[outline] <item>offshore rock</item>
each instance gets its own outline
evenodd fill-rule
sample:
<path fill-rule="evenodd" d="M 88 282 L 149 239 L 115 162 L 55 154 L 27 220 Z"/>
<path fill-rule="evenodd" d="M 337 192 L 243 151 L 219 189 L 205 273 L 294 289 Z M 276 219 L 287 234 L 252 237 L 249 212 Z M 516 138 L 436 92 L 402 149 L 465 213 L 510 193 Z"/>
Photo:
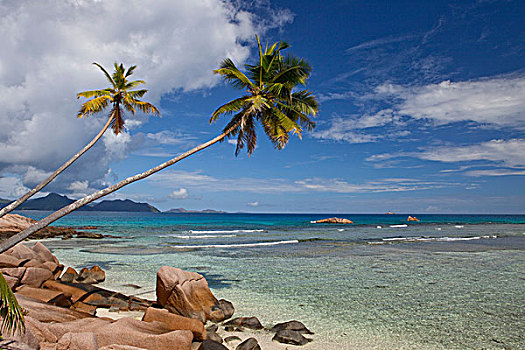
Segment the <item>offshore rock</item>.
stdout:
<path fill-rule="evenodd" d="M 0 219 L 0 238 L 4 239 L 13 235 L 27 228 L 37 221 L 17 214 L 7 214 Z M 38 239 L 58 237 L 62 236 L 64 237 L 71 236 L 77 233 L 74 229 L 66 227 L 60 227 L 48 226 L 34 233 L 29 237 L 32 239 Z"/>
<path fill-rule="evenodd" d="M 353 224 L 353 222 L 352 221 L 348 219 L 342 218 L 332 217 L 334 218 L 330 218 L 318 220 L 313 222 L 314 223 L 327 223 L 344 224 Z"/>

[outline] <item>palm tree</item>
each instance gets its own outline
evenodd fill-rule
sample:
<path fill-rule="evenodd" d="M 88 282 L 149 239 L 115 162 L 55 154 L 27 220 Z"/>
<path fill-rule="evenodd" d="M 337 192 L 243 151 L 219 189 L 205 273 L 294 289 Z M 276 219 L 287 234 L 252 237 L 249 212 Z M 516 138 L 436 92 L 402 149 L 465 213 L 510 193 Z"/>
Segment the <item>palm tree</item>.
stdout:
<path fill-rule="evenodd" d="M 98 63 L 92 63 L 101 69 L 111 84 L 110 88 L 82 92 L 77 94 L 77 98 L 83 97 L 91 99 L 83 103 L 77 117 L 84 118 L 102 111 L 110 104 L 112 105 L 108 120 L 102 129 L 88 144 L 54 172 L 46 179 L 34 188 L 26 193 L 15 201 L 0 210 L 0 218 L 15 209 L 42 189 L 87 151 L 98 141 L 111 125 L 114 133 L 118 134 L 123 131 L 124 123 L 122 107 L 134 115 L 136 109 L 148 114 L 152 113 L 156 115 L 160 115 L 158 109 L 150 103 L 139 100 L 148 90 L 143 89 L 131 91 L 129 90 L 146 83 L 142 80 L 130 81 L 126 80 L 133 72 L 137 66 L 132 66 L 126 71 L 123 65 L 114 64 L 115 69 L 112 76 Z"/>
<path fill-rule="evenodd" d="M 13 333 L 17 330 L 20 334 L 25 328 L 23 314 L 22 310 L 17 301 L 11 289 L 7 283 L 2 273 L 0 273 L 0 315 L 3 319 L 2 323 L 0 327 L 0 334 L 8 334 Z"/>
<path fill-rule="evenodd" d="M 309 118 L 317 113 L 318 105 L 313 95 L 306 90 L 294 90 L 299 85 L 304 85 L 311 71 L 310 66 L 303 60 L 290 56 L 284 57 L 280 52 L 290 46 L 284 42 L 276 43 L 263 49 L 257 36 L 257 41 L 259 52 L 259 61 L 257 65 L 246 65 L 247 74 L 242 73 L 231 60 L 227 59 L 222 62 L 221 67 L 214 72 L 220 75 L 235 87 L 247 90 L 246 94 L 219 107 L 212 115 L 210 123 L 217 120 L 219 116 L 233 114 L 232 120 L 228 123 L 221 134 L 209 141 L 142 173 L 127 178 L 111 186 L 78 200 L 59 210 L 6 240 L 0 244 L 0 253 L 20 242 L 35 232 L 73 211 L 81 207 L 136 181 L 143 179 L 196 153 L 228 137 L 237 137 L 237 155 L 246 143 L 249 155 L 255 150 L 256 142 L 255 123 L 260 121 L 264 130 L 276 148 L 282 149 L 288 141 L 290 132 L 301 136 L 302 126 L 312 129 L 315 125 Z"/>

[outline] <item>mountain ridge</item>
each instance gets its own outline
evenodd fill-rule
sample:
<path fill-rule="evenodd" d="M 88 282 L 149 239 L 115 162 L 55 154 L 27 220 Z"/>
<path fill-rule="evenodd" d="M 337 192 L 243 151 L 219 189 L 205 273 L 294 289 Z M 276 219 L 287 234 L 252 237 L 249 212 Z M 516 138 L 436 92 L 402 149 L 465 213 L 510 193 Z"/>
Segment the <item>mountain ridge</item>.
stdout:
<path fill-rule="evenodd" d="M 84 206 L 76 210 L 87 211 L 109 211 L 132 212 L 159 212 L 161 211 L 148 203 L 136 202 L 128 199 L 122 200 L 116 199 L 118 200 L 104 200 L 98 203 Z M 55 211 L 76 201 L 65 196 L 55 193 L 49 193 L 47 196 L 28 200 L 17 208 L 17 210 L 36 210 Z M 0 199 L 0 207 L 4 207 L 13 201 L 5 199 Z"/>

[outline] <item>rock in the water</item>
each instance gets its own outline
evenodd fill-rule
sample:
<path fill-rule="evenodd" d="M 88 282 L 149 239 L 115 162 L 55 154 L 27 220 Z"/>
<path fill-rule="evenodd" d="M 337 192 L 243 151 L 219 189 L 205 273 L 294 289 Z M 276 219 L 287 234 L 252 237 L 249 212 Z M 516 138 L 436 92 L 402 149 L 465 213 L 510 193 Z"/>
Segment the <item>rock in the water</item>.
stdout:
<path fill-rule="evenodd" d="M 195 340 L 201 341 L 206 338 L 206 334 L 203 323 L 198 320 L 189 318 L 171 313 L 167 310 L 163 309 L 158 309 L 151 307 L 146 310 L 142 320 L 148 322 L 158 321 L 163 323 L 167 325 L 170 329 L 175 330 L 188 330 L 192 331 Z"/>
<path fill-rule="evenodd" d="M 304 337 L 300 332 L 292 330 L 285 329 L 283 330 L 278 331 L 272 339 L 281 343 L 296 345 L 303 345 L 307 344 L 310 340 Z"/>
<path fill-rule="evenodd" d="M 235 326 L 231 325 L 229 325 L 224 327 L 225 331 L 230 332 L 241 332 L 244 330 L 240 327 Z"/>
<path fill-rule="evenodd" d="M 258 330 L 263 328 L 263 327 L 259 320 L 255 317 L 238 317 L 224 323 L 224 326 L 237 326 Z"/>
<path fill-rule="evenodd" d="M 102 282 L 105 281 L 106 276 L 105 272 L 97 265 L 94 265 L 89 271 L 92 278 L 98 282 Z"/>
<path fill-rule="evenodd" d="M 220 299 L 219 301 L 218 299 L 218 307 L 223 311 L 224 315 L 224 320 L 228 319 L 232 317 L 235 311 L 235 309 L 232 303 L 231 302 L 224 299 Z"/>
<path fill-rule="evenodd" d="M 248 338 L 236 347 L 235 350 L 261 350 L 261 348 L 256 339 L 254 338 Z"/>
<path fill-rule="evenodd" d="M 173 267 L 163 266 L 157 273 L 157 281 L 156 288 L 157 302 L 162 306 L 171 312 L 179 314 L 183 316 L 197 319 L 204 323 L 208 320 L 215 322 L 219 322 L 225 319 L 224 313 L 218 304 L 217 300 L 212 294 L 204 277 L 197 273 L 185 271 Z"/>
<path fill-rule="evenodd" d="M 95 239 L 99 239 L 104 238 L 104 235 L 99 233 L 87 232 L 79 232 L 76 234 L 76 238 L 84 238 Z"/>
<path fill-rule="evenodd" d="M 342 218 L 332 217 L 334 218 L 330 218 L 318 220 L 312 223 L 327 223 L 344 224 L 353 224 L 353 222 L 352 221 L 348 219 Z"/>
<path fill-rule="evenodd" d="M 206 339 L 215 341 L 215 342 L 223 344 L 223 339 L 215 332 L 207 332 L 206 335 Z"/>
<path fill-rule="evenodd" d="M 229 336 L 224 338 L 224 342 L 229 343 L 233 342 L 238 341 L 240 342 L 241 340 L 242 339 L 237 336 Z"/>
<path fill-rule="evenodd" d="M 201 344 L 198 350 L 228 350 L 228 348 L 223 345 L 222 344 L 212 340 L 208 340 L 208 339 L 201 343 Z"/>
<path fill-rule="evenodd" d="M 79 271 L 77 278 L 77 281 L 82 281 L 89 277 L 90 276 L 89 269 L 85 267 Z"/>
<path fill-rule="evenodd" d="M 413 222 L 421 221 L 416 217 L 408 216 L 407 221 L 415 221 Z"/>
<path fill-rule="evenodd" d="M 70 283 L 76 280 L 78 277 L 79 276 L 76 270 L 71 267 L 68 267 L 60 279 L 61 281 Z"/>
<path fill-rule="evenodd" d="M 34 220 L 20 215 L 14 214 L 7 214 L 0 219 L 0 238 L 6 238 L 27 228 L 37 222 Z M 74 229 L 66 227 L 60 227 L 48 226 L 38 231 L 31 235 L 31 239 L 36 239 L 51 238 L 61 236 L 71 236 L 76 232 Z"/>
<path fill-rule="evenodd" d="M 277 332 L 281 330 L 285 330 L 285 329 L 297 331 L 303 334 L 315 334 L 308 329 L 307 329 L 305 325 L 301 322 L 295 320 L 282 323 L 276 324 L 276 325 L 272 327 L 270 331 L 275 332 Z"/>

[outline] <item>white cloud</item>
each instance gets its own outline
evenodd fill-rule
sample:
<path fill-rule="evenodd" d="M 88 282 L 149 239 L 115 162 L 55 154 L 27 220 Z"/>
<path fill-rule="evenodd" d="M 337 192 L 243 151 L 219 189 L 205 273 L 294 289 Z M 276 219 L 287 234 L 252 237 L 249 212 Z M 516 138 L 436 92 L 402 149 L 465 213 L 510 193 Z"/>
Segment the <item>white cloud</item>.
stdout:
<path fill-rule="evenodd" d="M 389 192 L 400 192 L 432 189 L 457 186 L 457 184 L 453 183 L 434 181 L 427 181 L 416 179 L 381 179 L 358 184 L 350 183 L 345 180 L 336 179 L 311 178 L 298 181 L 295 183 L 307 189 L 322 192 L 345 193 L 366 193 Z"/>
<path fill-rule="evenodd" d="M 101 72 L 90 63 L 97 61 L 110 70 L 114 61 L 139 65 L 133 77 L 146 80 L 149 91 L 145 99 L 157 104 L 163 94 L 211 87 L 220 80 L 211 72 L 222 58 L 229 57 L 239 64 L 248 58 L 249 52 L 246 42 L 252 42 L 254 32 L 262 33 L 267 28 L 291 21 L 292 15 L 285 10 L 270 12 L 271 16 L 261 20 L 248 11 L 239 9 L 232 2 L 216 0 L 202 1 L 180 0 L 101 0 L 53 1 L 21 0 L 4 2 L 0 6 L 0 96 L 0 171 L 12 165 L 30 166 L 42 172 L 52 171 L 86 144 L 98 131 L 105 121 L 105 115 L 80 121 L 75 117 L 81 101 L 75 100 L 76 92 L 106 86 L 107 82 Z M 112 157 L 122 157 L 128 150 L 129 139 L 125 135 L 119 138 L 108 136 L 104 138 L 105 150 L 97 146 L 89 152 L 98 153 L 89 167 L 82 169 L 100 177 L 105 173 Z M 139 126 L 138 116 L 127 124 L 129 129 Z M 58 181 L 66 185 L 72 181 L 61 177 Z M 81 181 L 85 173 L 79 171 L 75 174 Z M 70 171 L 81 170 L 74 166 Z"/>
<path fill-rule="evenodd" d="M 418 37 L 415 35 L 406 35 L 402 36 L 393 37 L 391 36 L 377 39 L 365 42 L 351 47 L 346 50 L 347 53 L 351 53 L 353 51 L 362 50 L 366 50 L 380 46 L 388 44 L 396 43 L 406 41 L 404 40 L 412 39 Z"/>
<path fill-rule="evenodd" d="M 388 139 L 406 136 L 410 133 L 406 130 L 399 130 L 399 127 L 403 127 L 404 123 L 399 117 L 395 115 L 392 109 L 386 109 L 374 114 L 367 114 L 360 116 L 348 116 L 344 118 L 337 115 L 330 122 L 330 127 L 327 129 L 314 131 L 311 135 L 315 138 L 327 140 L 341 141 L 349 143 L 357 143 L 376 142 L 382 139 Z M 390 129 L 388 133 L 379 128 L 388 125 Z"/>
<path fill-rule="evenodd" d="M 8 199 L 17 198 L 30 190 L 29 188 L 24 186 L 20 179 L 15 177 L 10 176 L 8 177 L 0 177 L 0 198 Z"/>
<path fill-rule="evenodd" d="M 25 172 L 23 176 L 23 183 L 26 184 L 33 184 L 35 185 L 40 183 L 46 179 L 51 175 L 51 172 L 46 172 L 31 166 L 29 166 Z"/>
<path fill-rule="evenodd" d="M 237 139 L 229 139 L 227 140 L 228 144 L 235 145 L 237 145 Z"/>
<path fill-rule="evenodd" d="M 441 162 L 448 163 L 459 162 L 482 161 L 487 161 L 502 165 L 509 167 L 521 167 L 525 166 L 525 139 L 519 139 L 503 140 L 496 139 L 478 144 L 463 146 L 449 146 L 431 147 L 419 152 L 407 152 L 378 154 L 367 158 L 367 160 L 376 162 L 405 157 L 409 157 Z M 460 170 L 465 170 L 465 168 L 460 168 Z"/>
<path fill-rule="evenodd" d="M 525 169 L 486 169 L 484 170 L 473 170 L 465 172 L 464 175 L 475 177 L 490 176 L 514 176 L 525 175 Z"/>
<path fill-rule="evenodd" d="M 180 186 L 193 187 L 197 190 L 209 192 L 235 191 L 253 193 L 293 193 L 298 192 L 305 193 L 309 192 L 352 193 L 396 192 L 422 190 L 457 186 L 459 184 L 442 181 L 427 181 L 418 179 L 392 178 L 373 180 L 363 183 L 350 183 L 343 179 L 309 178 L 297 180 L 277 179 L 239 178 L 218 178 L 198 172 L 192 172 L 177 170 L 154 174 L 147 181 L 160 184 L 163 188 Z"/>
<path fill-rule="evenodd" d="M 248 206 L 255 207 L 259 206 L 259 202 L 257 201 L 253 202 L 247 203 Z"/>
<path fill-rule="evenodd" d="M 329 129 L 317 130 L 312 134 L 315 138 L 357 143 L 372 142 L 387 138 L 394 139 L 400 136 L 404 136 L 421 125 L 413 122 L 418 120 L 436 125 L 443 125 L 458 122 L 474 122 L 476 127 L 481 128 L 508 127 L 520 130 L 525 130 L 525 76 L 501 76 L 492 78 L 458 82 L 444 81 L 438 84 L 432 84 L 421 86 L 405 86 L 393 84 L 383 84 L 376 87 L 373 94 L 364 94 L 359 97 L 354 92 L 329 94 L 321 96 L 326 100 L 355 98 L 362 103 L 373 101 L 376 106 L 378 101 L 391 104 L 390 108 L 383 109 L 374 113 L 366 113 L 361 116 L 348 116 L 344 118 L 337 116 L 332 120 Z M 376 130 L 372 128 L 389 126 L 389 131 L 386 135 L 384 130 Z"/>
<path fill-rule="evenodd" d="M 72 191 L 85 191 L 88 189 L 89 185 L 88 181 L 76 181 L 72 183 L 71 183 L 68 189 Z"/>
<path fill-rule="evenodd" d="M 385 84 L 378 87 L 376 91 L 379 96 L 387 96 L 402 100 L 393 107 L 396 113 L 418 119 L 427 119 L 439 124 L 445 124 L 463 121 L 472 121 L 483 124 L 489 124 L 499 126 L 511 126 L 525 128 L 525 77 L 507 77 L 457 82 L 445 81 L 438 84 L 431 84 L 424 86 L 405 87 L 398 85 Z"/>
<path fill-rule="evenodd" d="M 183 188 L 179 188 L 181 189 L 175 190 L 169 195 L 170 198 L 175 199 L 184 199 L 188 198 L 188 193 L 187 189 Z"/>

